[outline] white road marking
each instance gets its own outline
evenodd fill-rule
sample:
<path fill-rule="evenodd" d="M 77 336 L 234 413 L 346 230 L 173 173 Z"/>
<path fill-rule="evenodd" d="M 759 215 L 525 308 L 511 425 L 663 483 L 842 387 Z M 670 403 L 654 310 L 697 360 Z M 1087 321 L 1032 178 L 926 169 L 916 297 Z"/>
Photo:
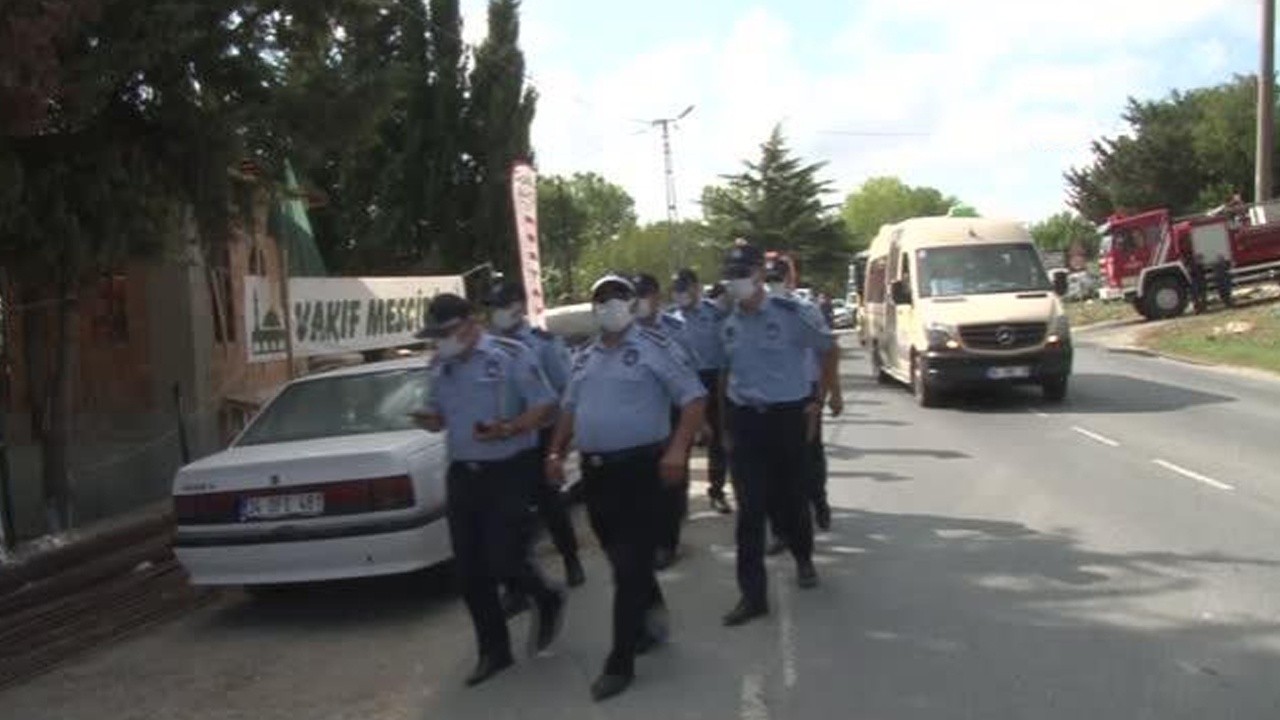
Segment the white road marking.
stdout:
<path fill-rule="evenodd" d="M 1073 426 L 1072 430 L 1084 436 L 1102 444 L 1112 447 L 1119 447 L 1120 443 L 1116 441 L 1099 434 L 1078 426 Z"/>
<path fill-rule="evenodd" d="M 1200 482 L 1220 490 L 1231 491 L 1235 489 L 1234 485 L 1227 484 L 1161 459 L 1156 459 L 1151 462 L 1161 467 L 1183 476 Z"/>
<path fill-rule="evenodd" d="M 769 713 L 764 697 L 764 680 L 761 674 L 753 672 L 743 676 L 741 693 L 740 716 L 741 720 L 769 720 Z"/>
<path fill-rule="evenodd" d="M 793 689 L 798 680 L 798 676 L 794 618 L 790 598 L 791 591 L 789 584 L 782 582 L 777 582 L 780 614 L 779 631 L 779 644 L 783 670 L 784 686 L 787 690 Z"/>

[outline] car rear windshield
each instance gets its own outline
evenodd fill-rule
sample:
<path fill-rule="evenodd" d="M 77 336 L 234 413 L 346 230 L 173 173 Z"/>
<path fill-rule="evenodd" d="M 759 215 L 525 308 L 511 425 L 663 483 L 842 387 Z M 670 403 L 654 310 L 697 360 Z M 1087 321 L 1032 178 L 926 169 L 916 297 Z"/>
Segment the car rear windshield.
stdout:
<path fill-rule="evenodd" d="M 429 377 L 427 369 L 418 368 L 318 378 L 290 385 L 261 411 L 236 444 L 242 446 L 307 440 L 348 435 L 406 430 L 416 427 L 408 413 L 424 409 L 428 399 Z"/>
<path fill-rule="evenodd" d="M 1039 291 L 1050 291 L 1052 287 L 1035 246 L 1027 243 L 1010 243 L 955 246 L 923 249 L 917 251 L 917 264 L 919 275 L 919 296 L 924 297 L 942 297 L 963 295 Z"/>

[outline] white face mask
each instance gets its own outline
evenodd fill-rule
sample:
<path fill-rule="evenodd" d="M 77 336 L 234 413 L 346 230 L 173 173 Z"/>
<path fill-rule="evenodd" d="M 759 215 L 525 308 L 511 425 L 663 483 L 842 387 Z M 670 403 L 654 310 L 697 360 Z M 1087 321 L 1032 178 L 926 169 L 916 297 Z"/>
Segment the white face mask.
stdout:
<path fill-rule="evenodd" d="M 465 349 L 466 345 L 456 334 L 438 340 L 436 346 L 436 353 L 445 359 L 449 359 L 459 356 Z"/>
<path fill-rule="evenodd" d="M 602 303 L 595 303 L 593 309 L 594 317 L 600 329 L 606 332 L 619 332 L 629 326 L 633 320 L 630 302 L 620 299 L 613 299 Z"/>
<path fill-rule="evenodd" d="M 654 314 L 655 310 L 654 305 L 652 300 L 648 298 L 642 298 L 637 301 L 636 308 L 636 317 L 643 319 L 648 319 Z"/>
<path fill-rule="evenodd" d="M 691 293 L 683 292 L 674 293 L 674 300 L 677 305 L 682 308 L 689 308 L 693 306 L 694 302 L 694 298 Z"/>
<path fill-rule="evenodd" d="M 782 282 L 771 282 L 767 284 L 769 294 L 779 295 L 786 293 L 786 285 Z"/>
<path fill-rule="evenodd" d="M 516 327 L 520 322 L 522 318 L 521 308 L 518 304 L 514 304 L 505 308 L 495 310 L 492 315 L 492 322 L 495 328 L 503 333 Z"/>
<path fill-rule="evenodd" d="M 727 287 L 728 293 L 736 301 L 741 302 L 749 299 L 755 295 L 758 289 L 756 281 L 751 277 L 734 279 L 730 280 Z"/>

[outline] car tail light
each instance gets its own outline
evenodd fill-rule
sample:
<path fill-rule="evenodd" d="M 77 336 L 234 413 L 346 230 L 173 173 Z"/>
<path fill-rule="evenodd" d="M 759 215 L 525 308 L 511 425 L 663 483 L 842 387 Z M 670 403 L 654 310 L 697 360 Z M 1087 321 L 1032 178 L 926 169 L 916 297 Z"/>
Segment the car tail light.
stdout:
<path fill-rule="evenodd" d="M 373 511 L 382 510 L 399 509 L 411 507 L 414 502 L 414 490 L 412 480 L 408 475 L 369 480 L 369 486 L 371 503 Z"/>
<path fill-rule="evenodd" d="M 211 524 L 237 522 L 238 518 L 238 494 L 233 492 L 174 496 L 174 509 L 178 524 Z"/>
<path fill-rule="evenodd" d="M 173 497 L 174 505 L 174 513 L 179 524 L 188 524 L 199 519 L 199 497 L 191 495 Z"/>
<path fill-rule="evenodd" d="M 359 481 L 344 481 L 324 485 L 315 489 L 323 492 L 325 500 L 324 508 L 324 515 L 340 515 L 367 512 L 369 508 L 369 491 L 365 482 Z"/>

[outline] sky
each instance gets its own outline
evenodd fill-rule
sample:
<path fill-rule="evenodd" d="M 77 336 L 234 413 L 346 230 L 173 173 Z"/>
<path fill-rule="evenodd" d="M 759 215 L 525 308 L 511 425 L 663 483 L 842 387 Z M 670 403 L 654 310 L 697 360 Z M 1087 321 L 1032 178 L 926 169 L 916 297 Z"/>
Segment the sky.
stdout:
<path fill-rule="evenodd" d="M 537 167 L 542 175 L 593 171 L 624 187 L 635 200 L 642 222 L 666 217 L 661 135 L 644 120 L 674 116 L 692 104 L 695 110 L 671 133 L 679 216 L 698 217 L 700 190 L 759 154 L 759 145 L 779 122 L 794 150 L 807 161 L 824 161 L 838 201 L 868 178 L 887 174 L 954 195 L 984 213 L 1035 221 L 1065 208 L 1064 170 L 1090 162 L 1089 141 L 1125 130 L 1119 118 L 1127 97 L 1158 98 L 1173 90 L 1215 84 L 1258 67 L 1259 2 L 1255 0 L 857 0 L 649 0 L 643 1 L 525 0 L 522 7 L 522 39 L 530 80 L 541 95 L 532 134 Z M 486 0 L 463 0 L 464 35 L 474 44 L 484 38 Z"/>

